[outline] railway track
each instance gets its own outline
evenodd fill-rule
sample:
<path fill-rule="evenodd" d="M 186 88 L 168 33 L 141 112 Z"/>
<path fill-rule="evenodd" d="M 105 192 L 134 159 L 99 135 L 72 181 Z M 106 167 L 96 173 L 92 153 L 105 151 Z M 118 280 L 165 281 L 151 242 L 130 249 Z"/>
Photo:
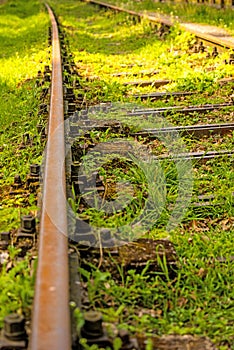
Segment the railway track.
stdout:
<path fill-rule="evenodd" d="M 78 344 L 80 338 L 85 338 L 89 346 L 96 344 L 100 347 L 114 348 L 114 339 L 118 337 L 121 341 L 120 349 L 145 349 L 147 345 L 147 336 L 141 335 L 130 337 L 127 331 L 113 328 L 111 337 L 103 326 L 100 312 L 92 310 L 87 293 L 89 270 L 91 265 L 98 265 L 103 273 L 109 271 L 114 275 L 118 284 L 131 269 L 141 273 L 145 269 L 151 273 L 156 270 L 160 273 L 167 271 L 167 283 L 176 278 L 178 258 L 174 246 L 168 239 L 154 240 L 147 238 L 127 239 L 123 232 L 120 239 L 108 228 L 92 230 L 87 219 L 79 219 L 72 214 L 72 219 L 67 219 L 67 193 L 73 205 L 82 190 L 88 202 L 90 193 L 97 191 L 103 202 L 108 196 L 107 192 L 114 185 L 107 185 L 101 175 L 91 169 L 90 173 L 79 174 L 81 163 L 81 157 L 95 149 L 98 158 L 100 154 L 113 154 L 123 146 L 123 157 L 129 152 L 129 143 L 123 142 L 127 136 L 134 139 L 141 138 L 146 142 L 154 140 L 164 141 L 168 138 L 168 142 L 185 136 L 195 138 L 230 135 L 233 131 L 233 123 L 223 123 L 179 126 L 163 125 L 160 118 L 165 114 L 175 113 L 188 114 L 196 112 L 201 113 L 233 108 L 233 102 L 183 107 L 179 106 L 154 108 L 127 107 L 123 114 L 123 120 L 110 122 L 109 118 L 112 111 L 116 109 L 116 105 L 105 104 L 80 110 L 74 102 L 74 90 L 79 84 L 75 78 L 70 86 L 68 76 L 77 73 L 72 57 L 68 52 L 65 38 L 50 7 L 46 4 L 52 24 L 52 79 L 50 91 L 50 101 L 46 155 L 43 178 L 43 191 L 40 224 L 37 275 L 29 346 L 19 344 L 17 349 L 46 350 L 65 350 L 85 348 L 86 345 Z M 163 154 L 151 157 L 142 158 L 145 163 L 152 159 L 157 164 L 159 158 L 167 161 L 170 155 L 177 165 L 183 160 L 183 171 L 187 165 L 189 172 L 192 161 L 213 162 L 226 157 L 233 162 L 233 149 L 203 152 L 183 152 L 183 147 L 174 148 L 177 152 L 170 154 Z M 193 349 L 217 349 L 207 337 L 197 338 L 189 335 L 183 337 L 171 335 L 167 337 L 152 337 L 152 349 L 185 349 L 189 346 Z M 158 118 L 158 128 L 139 127 L 140 130 L 128 129 L 124 126 L 133 118 Z M 105 141 L 107 148 L 96 149 L 98 141 L 91 135 L 100 132 L 118 134 L 118 141 L 112 150 L 112 142 Z M 146 98 L 158 99 L 172 96 L 179 97 L 192 94 L 189 92 L 177 92 L 173 93 L 157 93 L 134 95 L 142 100 Z M 86 310 L 78 339 L 72 308 Z M 204 200 L 204 205 L 213 206 L 214 195 L 198 195 L 199 200 Z M 81 208 L 76 206 L 75 210 L 82 216 L 85 204 L 81 202 Z M 116 273 L 116 259 L 123 268 L 122 275 L 120 270 Z M 121 164 L 127 168 L 133 161 L 130 156 L 128 162 Z M 17 346 L 13 337 L 11 345 L 6 339 L 6 346 Z M 80 281 L 79 264 L 83 272 L 83 282 Z M 107 5 L 97 1 L 89 1 L 102 7 Z M 112 167 L 122 166 L 115 158 Z M 140 15 L 131 11 L 127 12 L 134 17 Z M 134 191 L 139 191 L 139 184 L 136 183 Z M 178 208 L 183 212 L 182 199 Z M 138 206 L 145 205 L 146 197 L 142 201 Z M 112 10 L 119 11 L 122 9 L 111 6 Z M 175 200 L 167 206 L 175 207 Z M 107 202 L 112 200 L 112 194 L 110 194 Z M 162 261 L 167 261 L 166 267 L 162 265 Z M 164 21 L 162 23 L 167 26 L 172 25 Z M 220 45 L 217 40 L 212 42 L 216 45 Z M 139 150 L 133 151 L 133 158 Z M 186 181 L 181 172 L 181 180 Z M 157 249 L 157 258 L 153 257 Z M 184 194 L 192 195 L 190 191 Z M 189 203 L 184 203 L 186 209 Z M 209 260 L 208 264 L 215 263 Z M 105 288 L 110 288 L 107 283 Z M 159 169 L 155 166 L 153 170 Z"/>
<path fill-rule="evenodd" d="M 153 23 L 160 23 L 164 27 L 164 31 L 174 25 L 173 21 L 169 19 L 165 16 L 156 16 L 152 14 L 139 13 L 134 11 L 125 9 L 118 6 L 96 0 L 87 0 L 87 2 L 100 6 L 102 8 L 107 8 L 117 12 L 124 12 L 134 17 L 142 19 L 147 19 Z M 195 35 L 197 39 L 208 45 L 216 46 L 224 48 L 234 49 L 234 42 L 228 38 L 225 34 L 221 35 L 222 38 L 220 38 L 220 35 L 210 34 L 199 32 L 199 29 L 195 28 L 197 27 L 186 23 L 181 23 L 181 28 Z"/>
<path fill-rule="evenodd" d="M 68 235 L 73 243 L 85 239 L 91 246 L 95 245 L 99 255 L 98 241 L 94 244 L 92 233 L 86 231 L 86 227 L 82 229 L 83 221 L 76 221 L 76 229 L 79 225 L 78 233 L 75 237 L 67 233 L 66 223 L 65 196 L 65 170 L 63 162 L 65 158 L 65 152 L 63 129 L 64 125 L 63 114 L 63 91 L 62 70 L 64 66 L 58 64 L 65 61 L 59 58 L 58 30 L 52 12 L 48 8 L 53 25 L 53 63 L 50 116 L 49 123 L 48 143 L 52 140 L 52 145 L 47 147 L 45 170 L 43 203 L 40 230 L 39 262 L 37 276 L 36 290 L 33 313 L 31 344 L 31 349 L 70 349 L 72 345 L 70 336 L 72 327 L 72 339 L 73 347 L 77 346 L 77 335 L 76 330 L 69 320 L 69 295 L 67 241 Z M 160 135 L 167 134 L 193 135 L 199 137 L 216 133 L 222 135 L 229 133 L 233 130 L 233 124 L 214 124 L 210 125 L 198 125 L 144 130 L 134 134 L 133 136 L 146 136 L 156 138 Z M 82 133 L 89 137 L 89 132 L 93 130 L 100 130 L 104 131 L 111 127 L 107 121 L 107 126 L 98 125 L 98 121 L 89 120 L 89 113 L 81 112 L 80 116 L 74 113 L 74 107 L 69 100 L 73 93 L 69 86 L 65 89 L 68 102 L 66 113 L 72 121 L 69 126 L 72 138 L 81 136 L 78 130 L 80 120 Z M 112 341 L 103 331 L 100 313 L 91 311 L 86 313 L 82 336 L 88 339 L 88 344 L 91 345 L 96 343 L 100 346 L 112 346 Z M 188 113 L 196 111 L 200 113 L 232 107 L 232 103 L 182 108 L 178 107 L 154 109 L 138 109 L 127 113 L 127 118 L 140 117 L 148 115 L 153 117 L 165 112 L 169 113 L 175 111 L 183 113 Z M 178 159 L 204 159 L 208 161 L 225 155 L 231 157 L 233 152 L 231 151 L 211 152 L 205 153 L 177 154 Z M 136 339 L 130 340 L 127 334 L 117 334 L 125 343 L 124 347 L 139 349 L 139 339 L 137 344 Z M 175 262 L 173 247 L 166 247 L 163 240 L 161 243 L 167 251 L 167 258 L 172 264 L 172 275 Z M 113 244 L 110 233 L 101 231 L 103 238 L 101 242 L 102 246 Z M 89 257 L 81 249 L 81 254 L 86 262 L 81 265 L 85 267 L 89 260 L 94 263 L 92 249 Z M 86 303 L 71 286 L 77 304 Z M 105 271 L 110 263 L 106 256 L 102 267 Z M 135 267 L 135 261 L 130 260 L 126 268 Z M 210 346 L 208 340 L 203 343 L 204 349 Z M 102 180 L 98 185 L 99 178 L 96 182 L 96 186 L 103 186 Z M 80 281 L 75 271 L 75 279 Z M 142 247 L 148 243 L 143 240 Z M 75 267 L 80 264 L 76 260 Z M 57 179 L 55 187 L 54 181 L 55 177 Z M 76 173 L 70 174 L 76 177 Z M 121 250 L 118 254 L 124 254 Z M 49 306 L 45 308 L 45 304 Z"/>

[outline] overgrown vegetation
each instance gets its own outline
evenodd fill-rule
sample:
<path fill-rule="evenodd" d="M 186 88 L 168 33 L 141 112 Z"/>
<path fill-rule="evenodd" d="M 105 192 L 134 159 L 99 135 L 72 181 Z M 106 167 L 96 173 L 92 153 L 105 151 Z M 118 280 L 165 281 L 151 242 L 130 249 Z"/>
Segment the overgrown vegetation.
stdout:
<path fill-rule="evenodd" d="M 103 312 L 105 321 L 113 323 L 134 333 L 163 334 L 167 333 L 208 335 L 220 350 L 234 349 L 233 330 L 233 284 L 234 280 L 233 241 L 233 188 L 232 159 L 223 159 L 220 163 L 215 162 L 194 166 L 195 180 L 195 194 L 203 193 L 216 194 L 214 206 L 190 208 L 182 224 L 169 234 L 164 228 L 164 222 L 146 234 L 150 238 L 169 237 L 175 244 L 179 261 L 175 278 L 170 278 L 165 260 L 159 261 L 162 272 L 152 272 L 148 278 L 149 264 L 142 272 L 130 271 L 124 276 L 122 266 L 115 266 L 122 277 L 118 284 L 108 271 L 103 272 L 93 265 L 89 271 L 79 270 L 86 283 L 91 306 Z M 109 11 L 105 12 L 89 5 L 72 0 L 62 1 L 50 1 L 64 26 L 81 75 L 79 79 L 82 87 L 75 91 L 77 96 L 82 96 L 82 107 L 106 101 L 137 101 L 130 96 L 134 93 L 156 90 L 153 84 L 144 88 L 124 85 L 127 81 L 136 79 L 149 80 L 141 71 L 150 70 L 152 74 L 150 80 L 169 79 L 173 82 L 158 91 L 192 90 L 203 94 L 188 97 L 187 103 L 221 102 L 227 100 L 232 92 L 232 85 L 219 86 L 219 79 L 232 76 L 232 67 L 223 63 L 230 53 L 222 53 L 214 60 L 207 57 L 207 53 L 187 53 L 195 43 L 194 37 L 179 30 L 177 26 L 170 33 L 160 36 L 157 28 L 152 28 L 148 22 L 134 23 L 131 17 L 121 14 L 115 15 Z M 22 0 L 16 2 L 12 0 L 0 6 L 0 33 L 4 39 L 0 41 L 1 53 L 0 64 L 0 89 L 1 105 L 0 109 L 2 165 L 1 180 L 3 200 L 1 209 L 2 219 L 1 231 L 18 228 L 21 213 L 36 210 L 34 194 L 24 199 L 21 195 L 12 198 L 7 195 L 14 176 L 19 173 L 25 180 L 29 164 L 40 162 L 41 147 L 36 129 L 38 104 L 40 90 L 35 81 L 37 73 L 49 58 L 45 45 L 48 19 L 38 2 Z M 30 256 L 19 263 L 15 257 L 18 253 L 11 246 L 6 260 L 2 265 L 0 284 L 2 288 L 0 316 L 0 327 L 6 313 L 16 311 L 29 315 L 32 295 L 32 286 Z M 100 174 L 106 189 L 104 196 L 109 200 L 115 198 L 117 191 L 115 187 L 117 181 L 132 182 L 133 191 L 129 194 L 138 197 L 138 205 L 144 205 L 147 182 L 141 190 L 140 185 L 146 178 L 131 162 L 116 160 L 101 167 Z M 196 145 L 188 138 L 189 147 L 228 147 L 233 146 L 233 136 L 222 139 L 223 144 L 216 144 L 214 139 Z M 174 123 L 193 123 L 204 122 L 206 117 L 199 115 L 187 116 L 164 116 Z M 94 131 L 90 140 L 94 143 L 109 141 L 110 135 Z M 161 106 L 175 103 L 184 104 L 172 98 L 168 101 L 148 102 L 142 104 L 149 106 Z M 167 179 L 170 184 L 176 184 L 175 168 L 167 166 Z M 105 223 L 104 219 L 90 209 L 81 215 L 90 215 L 92 221 Z M 28 149 L 21 148 L 22 139 L 27 132 L 33 142 Z M 75 193 L 70 202 L 76 212 L 78 208 Z M 226 111 L 218 120 L 230 120 L 231 115 Z M 117 77 L 113 74 L 131 72 L 130 76 L 124 75 Z M 161 144 L 152 145 L 158 153 Z M 215 114 L 206 118 L 217 121 Z M 144 9 L 152 9 L 142 2 Z M 129 217 L 120 219 L 129 219 L 133 213 L 129 211 Z M 158 8 L 166 4 L 155 4 Z M 137 141 L 145 143 L 144 139 Z M 220 200 L 225 202 L 220 206 Z M 7 32 L 8 27 L 13 29 Z M 24 45 L 24 50 L 19 49 Z"/>
<path fill-rule="evenodd" d="M 49 20 L 41 1 L 10 0 L 1 2 L 0 7 L 0 138 L 1 165 L 0 178 L 0 217 L 0 232 L 7 231 L 16 232 L 20 225 L 20 219 L 23 214 L 36 213 L 36 194 L 22 189 L 16 194 L 10 194 L 10 187 L 14 181 L 14 175 L 20 175 L 24 185 L 26 177 L 29 173 L 30 164 L 40 163 L 43 148 L 37 128 L 37 124 L 41 122 L 37 115 L 41 89 L 38 83 L 37 74 L 49 60 L 49 53 L 47 47 L 47 35 Z M 24 260 L 18 259 L 18 255 L 22 256 L 21 250 L 16 248 L 16 242 L 12 240 L 12 244 L 9 248 L 0 250 L 0 283 L 1 287 L 0 306 L 0 327 L 2 327 L 4 316 L 11 312 L 18 312 L 29 317 L 33 293 L 33 286 L 31 256 L 27 256 Z"/>
<path fill-rule="evenodd" d="M 36 267 L 31 265 L 31 256 L 26 256 L 24 260 L 20 261 L 17 260 L 17 256 L 21 249 L 17 249 L 13 246 L 9 246 L 8 250 L 5 255 L 1 254 L 1 267 L 0 274 L 1 294 L 0 298 L 1 302 L 0 315 L 0 328 L 4 327 L 3 326 L 3 320 L 5 316 L 11 313 L 17 312 L 29 318 L 30 314 L 30 308 L 34 292 L 34 278 L 32 278 L 32 268 Z"/>
<path fill-rule="evenodd" d="M 85 14 L 85 4 L 78 3 L 74 4 L 70 1 L 64 4 L 60 1 L 56 1 L 56 10 L 65 14 L 62 23 L 67 31 L 80 74 L 84 77 L 82 84 L 83 89 L 77 91 L 83 98 L 83 108 L 89 100 L 95 103 L 107 101 L 126 101 L 126 96 L 141 92 L 151 92 L 155 91 L 154 81 L 169 79 L 170 83 L 158 89 L 158 91 L 191 91 L 204 93 L 200 99 L 199 103 L 213 103 L 215 98 L 220 102 L 226 99 L 232 92 L 231 84 L 219 87 L 219 79 L 232 77 L 233 71 L 232 66 L 224 63 L 229 59 L 229 51 L 221 52 L 215 60 L 211 56 L 212 48 L 207 48 L 205 53 L 193 53 L 196 43 L 194 36 L 180 30 L 177 25 L 168 33 L 160 34 L 160 26 L 153 27 L 145 19 L 140 23 L 136 23 L 131 16 L 120 13 L 117 15 L 110 11 L 101 10 L 94 6 L 89 8 L 89 12 Z M 146 87 L 125 85 L 128 81 L 152 81 L 152 83 Z M 79 22 L 73 15 L 73 11 L 80 11 Z M 191 98 L 191 102 L 195 103 L 197 95 Z M 166 103 L 158 101 L 153 105 L 161 105 Z"/>
<path fill-rule="evenodd" d="M 199 3 L 199 4 L 194 1 L 183 2 L 177 1 L 167 1 L 163 2 L 152 0 L 133 1 L 131 0 L 110 0 L 109 3 L 117 5 L 121 7 L 134 10 L 145 11 L 154 12 L 162 14 L 166 14 L 172 21 L 176 22 L 178 18 L 184 22 L 190 22 L 197 23 L 208 24 L 221 27 L 233 33 L 234 29 L 233 14 L 229 4 L 224 8 L 220 9 L 220 4 L 216 4 L 216 6 L 208 6 L 207 4 Z"/>
<path fill-rule="evenodd" d="M 116 268 L 122 277 L 118 283 L 109 272 L 99 270 L 100 262 L 96 266 L 92 265 L 89 271 L 81 269 L 81 274 L 86 284 L 91 306 L 103 312 L 105 321 L 115 323 L 117 327 L 129 329 L 132 333 L 165 334 L 169 333 L 207 335 L 214 341 L 218 348 L 223 350 L 234 349 L 234 343 L 232 327 L 233 319 L 233 261 L 232 257 L 233 235 L 233 176 L 231 170 L 233 159 L 224 158 L 217 161 L 211 161 L 205 164 L 194 164 L 193 170 L 195 178 L 194 189 L 194 197 L 204 193 L 214 195 L 214 205 L 190 207 L 182 224 L 169 234 L 165 229 L 165 223 L 168 219 L 167 215 L 160 217 L 159 224 L 147 233 L 147 237 L 155 239 L 163 237 L 170 238 L 175 245 L 179 259 L 177 275 L 173 280 L 169 277 L 166 262 L 162 261 L 162 272 L 151 272 L 148 278 L 149 266 L 140 273 L 133 270 L 124 275 L 122 266 L 116 264 Z M 158 27 L 153 28 L 146 20 L 136 24 L 130 16 L 101 10 L 97 7 L 70 0 L 65 3 L 59 0 L 51 1 L 67 34 L 80 75 L 81 89 L 77 89 L 76 94 L 83 97 L 82 108 L 102 102 L 114 101 L 140 103 L 130 96 L 135 93 L 150 92 L 157 90 L 154 85 L 146 87 L 134 87 L 123 84 L 135 80 L 147 80 L 168 79 L 173 81 L 156 91 L 171 91 L 185 90 L 194 91 L 194 95 L 179 101 L 173 98 L 166 101 L 144 102 L 144 106 L 163 106 L 171 104 L 182 104 L 213 103 L 227 101 L 232 93 L 232 84 L 220 85 L 218 80 L 232 76 L 233 67 L 223 62 L 229 56 L 228 52 L 221 53 L 214 60 L 209 56 L 211 49 L 204 53 L 194 53 L 192 48 L 196 44 L 193 36 L 181 31 L 177 26 L 170 32 L 160 36 Z M 103 196 L 111 201 L 117 194 L 115 184 L 119 181 L 133 182 L 135 189 L 131 194 L 139 194 L 138 181 L 140 173 L 133 179 L 134 166 L 129 173 L 129 165 L 123 162 L 120 170 L 120 160 L 115 160 L 115 165 L 108 163 L 100 168 L 99 174 L 106 190 Z M 207 115 L 195 114 L 188 116 L 177 114 L 164 116 L 167 120 L 176 124 L 191 124 L 232 120 L 232 112 L 226 111 L 222 113 L 216 111 Z M 81 198 L 74 191 L 70 203 L 75 212 L 99 226 L 106 223 L 111 226 L 107 216 L 91 207 L 79 206 Z M 212 137 L 196 142 L 189 139 L 185 140 L 192 150 L 233 148 L 233 135 L 231 134 L 221 141 Z M 111 141 L 111 129 L 104 134 L 97 130 L 90 132 L 89 138 L 84 141 L 85 145 Z M 133 1 L 130 5 L 138 8 L 150 10 L 154 7 L 170 7 L 166 3 L 138 2 Z M 164 149 L 159 143 L 138 138 L 138 142 L 147 144 L 157 153 Z M 177 185 L 173 167 L 167 166 L 167 180 L 172 185 Z M 168 195 L 172 200 L 176 194 L 167 186 Z M 148 77 L 140 71 L 151 71 L 152 75 Z M 193 18 L 196 22 L 199 18 L 193 15 L 195 10 L 190 9 Z M 125 118 L 125 125 L 135 124 Z M 144 183 L 143 191 L 147 192 L 147 183 Z M 78 326 L 83 323 L 78 314 Z M 211 17 L 216 9 L 212 9 L 209 13 Z M 134 214 L 130 209 L 128 219 Z M 202 11 L 203 6 L 194 7 Z M 214 24 L 214 16 L 209 23 Z M 140 181 L 145 181 L 144 175 Z M 78 144 L 83 142 L 79 139 Z"/>
<path fill-rule="evenodd" d="M 18 226 L 21 212 L 21 207 L 27 205 L 28 201 L 19 196 L 9 198 L 8 194 L 15 175 L 19 174 L 24 182 L 26 180 L 26 176 L 29 172 L 29 165 L 35 163 L 40 163 L 42 150 L 42 146 L 40 142 L 40 137 L 37 130 L 37 125 L 40 121 L 37 116 L 41 87 L 36 83 L 37 71 L 42 70 L 49 57 L 46 46 L 48 19 L 41 4 L 36 1 L 27 2 L 22 0 L 18 2 L 10 1 L 0 6 L 0 17 L 1 19 L 0 30 L 1 39 L 0 44 L 0 96 L 1 100 L 0 109 L 0 132 L 1 162 L 2 164 L 0 178 L 1 190 L 1 222 L 0 231 L 9 230 Z M 32 197 L 29 201 L 29 205 L 33 203 Z"/>

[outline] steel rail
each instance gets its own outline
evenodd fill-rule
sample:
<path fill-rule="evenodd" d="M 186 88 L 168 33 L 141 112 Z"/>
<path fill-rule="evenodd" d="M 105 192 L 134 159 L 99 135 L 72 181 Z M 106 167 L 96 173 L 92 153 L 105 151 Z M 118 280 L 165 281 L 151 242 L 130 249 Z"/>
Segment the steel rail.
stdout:
<path fill-rule="evenodd" d="M 164 136 L 171 134 L 179 134 L 183 136 L 191 135 L 195 137 L 199 137 L 217 135 L 225 135 L 234 132 L 234 123 L 224 123 L 222 124 L 200 124 L 196 125 L 176 126 L 167 127 L 149 128 L 143 128 L 142 130 L 134 132 L 129 132 L 129 135 L 134 136 L 138 136 L 152 138 L 156 138 Z M 108 124 L 108 121 L 106 121 L 106 124 L 101 124 L 95 123 L 95 120 L 87 120 L 82 122 L 82 127 L 75 123 L 70 125 L 70 133 L 73 137 L 76 135 L 80 135 L 80 131 L 84 131 L 87 132 L 91 130 L 98 129 L 106 130 L 112 126 Z M 85 122 L 89 124 L 85 125 Z M 93 121 L 93 124 L 90 122 Z"/>
<path fill-rule="evenodd" d="M 151 22 L 160 23 L 165 25 L 168 27 L 170 27 L 174 25 L 173 21 L 172 21 L 167 18 L 161 16 L 163 15 L 156 17 L 155 15 L 132 11 L 116 6 L 103 2 L 96 0 L 84 0 L 85 2 L 95 4 L 101 7 L 104 7 L 109 8 L 117 12 L 124 12 L 134 16 L 147 19 Z M 186 26 L 186 23 L 182 23 L 178 25 L 180 26 L 180 28 L 195 35 L 197 38 L 209 43 L 210 44 L 219 46 L 223 48 L 225 48 L 234 49 L 234 43 L 230 42 L 230 41 L 223 38 L 221 39 L 211 34 L 207 34 L 199 32 Z"/>
<path fill-rule="evenodd" d="M 66 191 L 65 184 L 65 168 L 64 164 L 65 156 L 64 133 L 63 93 L 59 35 L 56 21 L 52 11 L 48 5 L 46 5 L 52 24 L 52 77 L 48 140 L 47 147 L 43 188 L 42 211 L 41 215 L 37 273 L 35 291 L 32 320 L 32 333 L 30 339 L 30 350 L 70 350 L 71 346 L 69 301 L 69 286 L 67 235 L 67 227 L 66 204 L 65 195 Z M 50 213 L 53 213 L 52 218 Z"/>
<path fill-rule="evenodd" d="M 154 17 L 149 15 L 147 15 L 144 13 L 140 13 L 130 10 L 125 9 L 114 5 L 103 2 L 96 0 L 84 0 L 85 2 L 95 4 L 101 6 L 99 7 L 109 8 L 117 12 L 124 12 L 137 17 L 146 18 L 153 21 L 154 22 L 158 22 L 166 25 L 169 27 L 173 25 L 173 24 L 170 20 L 159 18 Z"/>
<path fill-rule="evenodd" d="M 199 152 L 183 153 L 168 155 L 168 154 L 152 157 L 158 160 L 167 159 L 171 157 L 173 157 L 173 160 L 180 160 L 178 159 L 197 161 L 205 162 L 210 160 L 220 158 L 226 156 L 230 157 L 229 158 L 233 157 L 234 153 L 234 151 L 232 150 L 224 150 L 219 151 L 209 151 Z"/>
<path fill-rule="evenodd" d="M 136 136 L 138 136 L 137 135 L 145 137 L 153 138 L 164 135 L 167 135 L 171 133 L 180 133 L 180 135 L 190 135 L 199 137 L 202 136 L 217 135 L 215 134 L 224 135 L 230 133 L 234 130 L 234 123 L 228 123 L 224 124 L 213 124 L 197 125 L 181 126 L 169 127 L 154 129 L 144 129 L 141 131 L 130 134 Z"/>
<path fill-rule="evenodd" d="M 146 99 L 154 100 L 166 98 L 175 97 L 180 97 L 189 96 L 195 94 L 195 92 L 190 92 L 187 91 L 183 92 L 157 92 L 142 94 L 136 94 L 132 95 L 132 97 L 141 99 L 142 100 L 148 100 Z M 131 96 L 130 94 L 129 96 Z"/>
<path fill-rule="evenodd" d="M 180 113 L 200 112 L 200 113 L 208 111 L 212 111 L 218 109 L 223 109 L 234 108 L 234 103 L 232 102 L 225 102 L 227 103 L 211 104 L 198 105 L 180 106 L 181 105 L 176 106 L 149 108 L 134 108 L 130 111 L 126 111 L 126 117 L 139 116 L 148 116 L 146 115 L 153 116 L 158 114 L 160 115 L 165 112 Z M 107 107 L 107 111 L 108 113 L 108 109 Z"/>
<path fill-rule="evenodd" d="M 150 81 L 138 80 L 140 81 L 136 81 L 124 82 L 123 85 L 126 86 L 143 86 L 141 87 L 151 86 L 157 88 L 171 83 L 173 81 L 169 80 L 156 80 Z"/>
<path fill-rule="evenodd" d="M 231 108 L 233 108 L 234 106 L 233 102 L 226 102 L 228 103 L 214 104 L 195 105 L 187 106 L 188 107 L 176 106 L 163 107 L 155 108 L 146 108 L 142 109 L 138 108 L 131 112 L 127 113 L 128 116 L 152 115 L 160 114 L 164 112 L 181 113 L 185 113 L 198 112 L 202 113 L 203 112 L 212 111 L 216 109 Z"/>
<path fill-rule="evenodd" d="M 150 77 L 158 74 L 159 72 L 159 70 L 153 71 L 154 70 L 149 71 L 151 70 L 142 70 L 144 71 L 134 72 L 123 72 L 111 73 L 110 75 L 114 77 L 119 77 L 136 76 L 148 76 Z"/>
<path fill-rule="evenodd" d="M 198 39 L 202 39 L 204 41 L 209 43 L 209 44 L 218 46 L 224 48 L 234 49 L 234 43 L 233 43 L 228 40 L 227 40 L 224 38 L 221 39 L 211 34 L 199 33 L 197 31 L 187 27 L 186 24 L 180 24 L 180 27 L 184 30 L 190 32 L 190 33 L 195 35 Z"/>

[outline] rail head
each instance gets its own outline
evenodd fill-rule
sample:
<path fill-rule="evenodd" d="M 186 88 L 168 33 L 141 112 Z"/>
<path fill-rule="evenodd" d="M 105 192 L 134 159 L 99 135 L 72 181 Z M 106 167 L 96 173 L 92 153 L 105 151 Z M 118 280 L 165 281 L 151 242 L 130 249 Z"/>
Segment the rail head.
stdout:
<path fill-rule="evenodd" d="M 52 24 L 52 75 L 48 138 L 47 144 L 43 184 L 42 211 L 41 209 L 38 262 L 32 320 L 32 332 L 29 345 L 31 350 L 71 350 L 71 345 L 70 321 L 69 302 L 69 283 L 67 237 L 67 222 L 65 190 L 65 163 L 64 121 L 63 100 L 63 90 L 62 71 L 60 47 L 58 27 L 55 17 L 50 7 L 46 4 Z"/>

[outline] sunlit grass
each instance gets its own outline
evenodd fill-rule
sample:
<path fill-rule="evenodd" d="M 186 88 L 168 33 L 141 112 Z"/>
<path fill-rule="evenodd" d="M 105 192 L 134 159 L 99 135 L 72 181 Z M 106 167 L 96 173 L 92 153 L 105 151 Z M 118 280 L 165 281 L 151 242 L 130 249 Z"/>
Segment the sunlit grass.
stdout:
<path fill-rule="evenodd" d="M 20 206 L 25 206 L 25 202 L 22 197 L 13 199 L 9 197 L 9 187 L 12 183 L 14 179 L 14 175 L 19 174 L 24 182 L 29 171 L 29 164 L 40 162 L 42 149 L 40 143 L 40 138 L 37 134 L 37 123 L 39 122 L 37 114 L 39 100 L 39 96 L 41 88 L 36 85 L 36 79 L 38 71 L 42 69 L 45 64 L 49 62 L 49 52 L 47 46 L 47 35 L 49 19 L 41 3 L 37 1 L 29 1 L 22 0 L 17 2 L 9 1 L 0 5 L 0 121 L 0 138 L 1 160 L 0 182 L 1 188 L 1 217 L 5 217 L 1 221 L 0 230 L 5 230 L 14 228 L 19 225 L 20 213 Z M 25 132 L 34 140 L 32 145 L 26 148 L 20 148 Z M 29 202 L 33 207 L 35 200 L 32 198 Z"/>
<path fill-rule="evenodd" d="M 209 6 L 205 4 L 198 4 L 194 1 L 187 3 L 178 1 L 174 2 L 162 2 L 151 0 L 146 0 L 137 2 L 132 0 L 111 0 L 106 2 L 109 3 L 114 4 L 121 7 L 137 11 L 146 11 L 158 13 L 165 14 L 173 21 L 181 20 L 185 22 L 194 22 L 213 25 L 218 26 L 231 31 L 232 33 L 234 30 L 234 25 L 232 9 L 230 9 L 230 5 L 223 9 L 218 6 Z"/>
<path fill-rule="evenodd" d="M 189 46 L 195 43 L 195 37 L 185 32 L 181 32 L 177 26 L 162 40 L 158 37 L 157 32 L 152 29 L 146 19 L 139 23 L 134 24 L 129 16 L 121 13 L 117 15 L 110 12 L 98 11 L 98 8 L 89 6 L 89 13 L 79 17 L 79 21 L 73 18 L 69 10 L 62 2 L 57 2 L 57 8 L 66 13 L 66 17 L 62 17 L 62 23 L 70 36 L 70 40 L 75 56 L 75 61 L 81 75 L 88 79 L 96 79 L 97 88 L 99 83 L 100 99 L 103 103 L 103 94 L 107 97 L 105 89 L 109 90 L 109 86 L 120 86 L 130 80 L 151 81 L 169 79 L 171 83 L 157 90 L 162 91 L 190 90 L 203 92 L 210 89 L 210 95 L 217 87 L 218 81 L 225 77 L 231 77 L 233 73 L 232 66 L 223 63 L 229 56 L 229 52 L 221 52 L 215 60 L 207 58 L 207 53 L 188 53 Z M 131 93 L 156 91 L 153 85 L 146 87 L 124 87 L 125 91 Z M 142 71 L 152 69 L 157 73 L 149 77 L 143 75 L 133 76 Z M 77 3 L 75 7 L 83 14 L 85 5 Z M 127 71 L 133 75 L 116 77 L 113 75 Z M 82 82 L 88 88 L 92 86 L 94 82 Z M 116 99 L 120 99 L 121 95 L 117 94 Z M 87 92 L 86 99 L 91 97 Z M 208 48 L 210 54 L 213 48 Z"/>
<path fill-rule="evenodd" d="M 37 114 L 41 87 L 37 86 L 36 81 L 37 74 L 49 60 L 49 54 L 47 46 L 48 17 L 41 2 L 24 0 L 14 1 L 1 2 L 0 9 L 0 161 L 1 165 L 0 176 L 0 217 L 0 232 L 7 231 L 13 232 L 20 227 L 20 220 L 22 215 L 31 213 L 35 214 L 37 210 L 35 194 L 26 192 L 24 188 L 22 192 L 16 195 L 9 195 L 10 186 L 14 181 L 14 175 L 19 174 L 24 183 L 29 172 L 29 166 L 33 163 L 40 163 L 43 146 L 40 141 L 40 137 L 37 132 L 37 124 L 39 120 Z M 31 261 L 28 257 L 20 262 L 15 258 L 21 250 L 10 244 L 8 251 L 1 251 L 0 282 L 1 286 L 0 326 L 2 329 L 4 316 L 15 311 L 30 318 L 30 309 L 34 292 Z M 32 144 L 22 148 L 23 136 L 26 132 L 31 139 Z M 5 255 L 5 261 L 1 259 Z"/>

